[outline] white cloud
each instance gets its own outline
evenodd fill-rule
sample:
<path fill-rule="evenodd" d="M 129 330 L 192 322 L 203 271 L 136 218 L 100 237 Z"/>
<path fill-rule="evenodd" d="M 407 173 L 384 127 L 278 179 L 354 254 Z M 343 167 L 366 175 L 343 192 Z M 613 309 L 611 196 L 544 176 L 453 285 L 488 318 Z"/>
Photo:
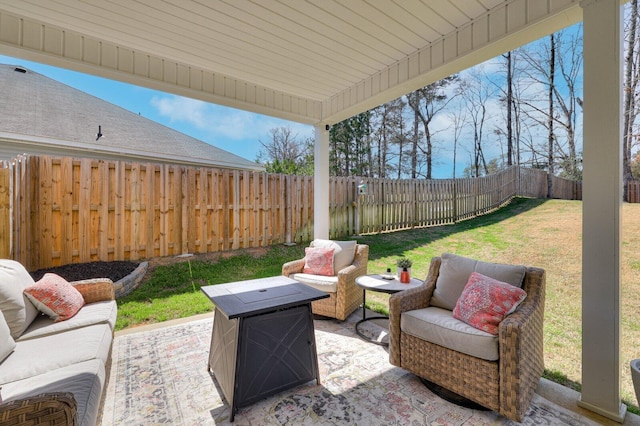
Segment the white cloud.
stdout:
<path fill-rule="evenodd" d="M 167 95 L 160 97 L 156 96 L 151 99 L 151 104 L 157 111 L 159 115 L 169 119 L 171 123 L 181 122 L 185 124 L 194 126 L 210 134 L 213 139 L 221 138 L 233 140 L 263 140 L 269 136 L 269 130 L 276 127 L 289 126 L 301 139 L 314 135 L 312 126 L 302 124 L 231 108 L 173 95 Z"/>

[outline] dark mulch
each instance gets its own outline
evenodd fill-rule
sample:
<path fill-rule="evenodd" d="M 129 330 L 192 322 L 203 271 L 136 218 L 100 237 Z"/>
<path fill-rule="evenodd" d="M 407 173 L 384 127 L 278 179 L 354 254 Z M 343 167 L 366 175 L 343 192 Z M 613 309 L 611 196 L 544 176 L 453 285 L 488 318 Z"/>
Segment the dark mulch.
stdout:
<path fill-rule="evenodd" d="M 94 262 L 71 264 L 51 268 L 41 269 L 30 273 L 34 280 L 38 281 L 44 274 L 49 272 L 54 273 L 64 278 L 68 281 L 75 281 L 93 278 L 109 278 L 115 282 L 125 277 L 135 270 L 140 263 L 124 261 L 115 261 L 111 262 L 97 261 Z"/>

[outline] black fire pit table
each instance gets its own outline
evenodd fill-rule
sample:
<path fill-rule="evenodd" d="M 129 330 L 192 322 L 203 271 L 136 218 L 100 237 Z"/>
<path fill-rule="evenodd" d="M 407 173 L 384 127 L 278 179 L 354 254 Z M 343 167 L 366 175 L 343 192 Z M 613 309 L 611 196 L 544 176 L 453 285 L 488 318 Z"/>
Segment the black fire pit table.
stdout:
<path fill-rule="evenodd" d="M 230 407 L 230 419 L 231 423 L 238 409 L 274 394 L 313 380 L 320 384 L 311 302 L 330 296 L 325 293 L 283 276 L 274 277 L 201 287 L 201 289 L 215 305 L 215 309 L 208 367 L 209 371 L 213 373 Z"/>

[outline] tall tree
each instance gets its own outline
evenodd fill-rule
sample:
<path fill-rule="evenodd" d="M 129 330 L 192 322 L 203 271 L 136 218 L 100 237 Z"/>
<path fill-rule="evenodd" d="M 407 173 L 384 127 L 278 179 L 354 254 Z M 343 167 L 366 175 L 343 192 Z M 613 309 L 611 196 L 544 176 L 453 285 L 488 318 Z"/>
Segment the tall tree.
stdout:
<path fill-rule="evenodd" d="M 453 157 L 452 178 L 456 178 L 457 149 L 460 142 L 461 136 L 465 127 L 467 123 L 467 116 L 462 106 L 458 103 L 455 108 L 453 108 L 449 111 L 448 116 L 449 119 L 452 124 L 451 129 L 452 133 L 453 151 Z"/>
<path fill-rule="evenodd" d="M 527 65 L 525 73 L 530 81 L 529 97 L 521 98 L 521 102 L 526 108 L 526 114 L 546 130 L 546 143 L 539 149 L 545 152 L 546 166 L 554 174 L 558 172 L 562 176 L 574 179 L 581 179 L 581 161 L 577 147 L 577 136 L 578 116 L 577 112 L 580 101 L 581 89 L 580 84 L 582 72 L 582 35 L 581 26 L 579 25 L 568 31 L 561 31 L 551 35 L 548 43 L 534 45 L 521 49 L 522 56 Z M 544 92 L 540 90 L 541 86 L 547 88 Z M 553 150 L 550 157 L 549 151 L 550 145 Z M 552 101 L 554 109 L 548 108 Z M 533 151 L 532 156 L 540 154 Z"/>
<path fill-rule="evenodd" d="M 370 167 L 368 161 L 371 156 L 369 152 L 371 148 L 370 133 L 370 123 L 371 113 L 367 111 L 347 119 L 331 127 L 330 134 L 330 165 L 332 174 L 336 176 L 347 176 L 351 175 L 362 176 L 368 176 Z"/>
<path fill-rule="evenodd" d="M 451 98 L 444 90 L 451 84 L 458 81 L 458 75 L 452 75 L 423 87 L 407 95 L 408 103 L 414 113 L 414 120 L 420 120 L 424 141 L 423 145 L 419 142 L 417 125 L 414 129 L 414 136 L 415 140 L 412 152 L 412 177 L 415 178 L 417 174 L 417 161 L 418 149 L 420 149 L 425 158 L 426 164 L 426 168 L 425 179 L 432 179 L 433 157 L 433 138 L 434 132 L 431 126 L 434 119 L 438 114 L 446 108 Z"/>
<path fill-rule="evenodd" d="M 510 50 L 505 56 L 506 60 L 507 74 L 507 82 L 506 80 L 507 88 L 506 102 L 507 110 L 507 166 L 513 165 L 513 125 L 512 123 L 513 119 L 512 115 L 513 99 L 513 74 L 512 53 Z"/>
<path fill-rule="evenodd" d="M 549 77 L 548 100 L 548 123 L 547 127 L 548 133 L 548 155 L 547 194 L 547 198 L 552 198 L 553 194 L 553 182 L 552 177 L 554 173 L 554 149 L 553 145 L 554 139 L 554 101 L 555 79 L 555 58 L 556 46 L 554 38 L 554 34 L 550 34 L 550 46 L 549 50 L 550 54 L 549 61 Z"/>
<path fill-rule="evenodd" d="M 258 153 L 257 162 L 264 165 L 267 172 L 274 173 L 309 175 L 313 174 L 313 168 L 312 141 L 308 140 L 300 140 L 298 134 L 294 134 L 290 127 L 277 127 L 269 130 L 270 138 L 268 141 L 259 140 L 262 148 Z"/>
<path fill-rule="evenodd" d="M 634 127 L 638 112 L 636 101 L 636 96 L 638 96 L 638 56 L 640 56 L 638 50 L 638 40 L 637 27 L 639 18 L 638 5 L 638 0 L 632 0 L 630 3 L 630 8 L 628 12 L 626 38 L 625 75 L 623 134 L 623 169 L 624 195 L 627 200 L 628 186 L 627 182 L 634 177 L 632 166 L 632 148 L 634 137 Z"/>
<path fill-rule="evenodd" d="M 372 152 L 372 167 L 373 177 L 387 178 L 395 173 L 398 169 L 396 162 L 398 155 L 395 145 L 398 139 L 397 135 L 404 127 L 403 122 L 405 119 L 403 114 L 405 105 L 402 97 L 386 103 L 372 110 L 371 129 L 370 134 L 375 148 Z"/>
<path fill-rule="evenodd" d="M 487 162 L 485 158 L 483 145 L 485 136 L 484 129 L 488 119 L 487 108 L 487 104 L 492 95 L 491 89 L 484 79 L 480 67 L 471 71 L 462 83 L 462 97 L 465 102 L 468 120 L 471 125 L 472 145 L 472 156 L 470 168 L 471 172 L 468 176 L 475 177 L 483 176 L 488 173 L 488 169 Z"/>

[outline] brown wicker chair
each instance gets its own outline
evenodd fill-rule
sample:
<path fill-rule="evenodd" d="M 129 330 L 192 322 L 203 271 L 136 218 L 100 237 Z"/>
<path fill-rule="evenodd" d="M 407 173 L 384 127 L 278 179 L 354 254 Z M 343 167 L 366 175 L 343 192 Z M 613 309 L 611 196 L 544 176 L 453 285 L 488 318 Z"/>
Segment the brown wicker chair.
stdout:
<path fill-rule="evenodd" d="M 359 276 L 367 274 L 367 269 L 369 245 L 357 244 L 353 261 L 351 265 L 337 272 L 338 279 L 336 292 L 328 292 L 331 297 L 312 302 L 312 310 L 314 314 L 337 319 L 343 321 L 355 310 L 363 303 L 363 291 L 355 283 L 355 279 Z M 282 268 L 282 275 L 289 277 L 302 272 L 305 263 L 305 259 L 298 259 L 284 264 Z"/>
<path fill-rule="evenodd" d="M 506 317 L 499 325 L 498 344 L 499 360 L 489 361 L 471 356 L 415 337 L 402 331 L 401 318 L 404 312 L 428 307 L 435 288 L 441 264 L 441 258 L 437 257 L 432 259 L 428 275 L 423 286 L 393 295 L 390 299 L 390 362 L 450 391 L 499 413 L 512 420 L 522 421 L 544 369 L 543 350 L 543 324 L 545 289 L 545 271 L 538 268 L 526 268 L 522 287 L 528 295 L 516 311 Z"/>

